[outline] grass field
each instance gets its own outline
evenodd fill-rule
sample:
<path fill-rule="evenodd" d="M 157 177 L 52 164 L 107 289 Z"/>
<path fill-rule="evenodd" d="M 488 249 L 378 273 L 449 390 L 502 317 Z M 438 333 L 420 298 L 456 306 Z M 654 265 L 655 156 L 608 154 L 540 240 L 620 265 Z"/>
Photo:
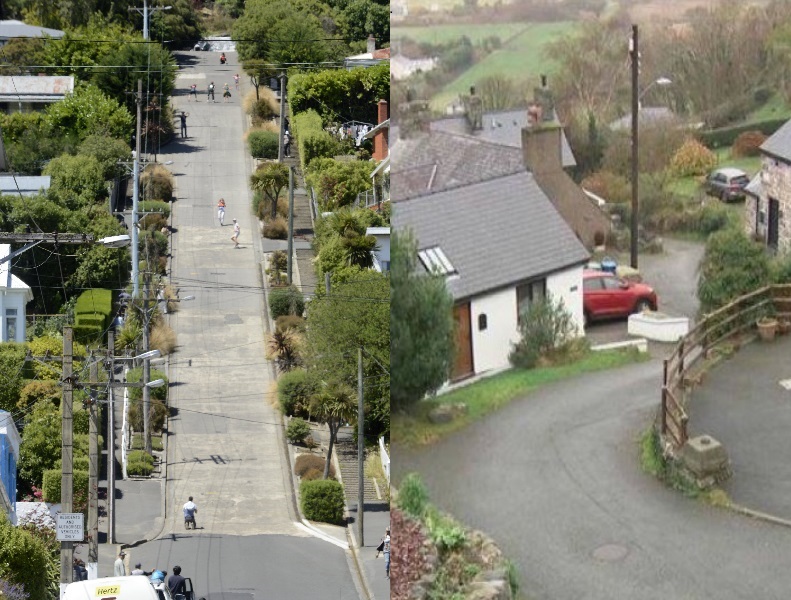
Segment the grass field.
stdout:
<path fill-rule="evenodd" d="M 502 75 L 510 78 L 517 82 L 533 82 L 537 85 L 541 74 L 552 75 L 556 66 L 544 55 L 544 47 L 550 42 L 574 31 L 576 24 L 572 22 L 559 22 L 555 23 L 470 26 L 440 26 L 428 28 L 405 28 L 397 29 L 397 35 L 408 36 L 415 40 L 442 43 L 453 40 L 465 35 L 474 43 L 494 35 L 498 36 L 503 42 L 503 46 L 475 65 L 449 84 L 429 101 L 433 110 L 441 110 L 461 94 L 468 93 L 470 86 L 491 75 Z"/>
<path fill-rule="evenodd" d="M 745 123 L 749 123 L 758 122 L 775 119 L 787 118 L 791 117 L 791 108 L 785 98 L 780 94 L 774 94 L 764 105 L 750 113 L 745 120 Z"/>
<path fill-rule="evenodd" d="M 751 177 L 761 169 L 761 161 L 760 157 L 743 157 L 735 158 L 731 156 L 731 149 L 731 147 L 714 150 L 718 160 L 717 167 L 731 167 L 740 169 L 744 171 Z M 670 190 L 679 195 L 687 199 L 698 199 L 704 195 L 702 185 L 704 177 L 691 176 L 674 179 L 669 186 Z"/>

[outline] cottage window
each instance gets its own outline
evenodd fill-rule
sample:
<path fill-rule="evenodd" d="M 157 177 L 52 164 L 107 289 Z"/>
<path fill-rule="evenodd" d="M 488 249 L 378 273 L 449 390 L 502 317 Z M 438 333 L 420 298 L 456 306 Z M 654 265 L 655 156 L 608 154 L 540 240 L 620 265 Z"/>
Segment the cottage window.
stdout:
<path fill-rule="evenodd" d="M 6 309 L 5 337 L 4 341 L 11 342 L 16 341 L 17 321 L 17 309 Z"/>
<path fill-rule="evenodd" d="M 545 299 L 546 295 L 546 279 L 539 279 L 517 286 L 516 290 L 517 298 L 517 322 L 521 323 L 522 316 L 532 303 Z"/>
<path fill-rule="evenodd" d="M 486 330 L 488 325 L 487 320 L 487 315 L 483 313 L 478 315 L 478 327 L 479 331 L 484 331 Z"/>

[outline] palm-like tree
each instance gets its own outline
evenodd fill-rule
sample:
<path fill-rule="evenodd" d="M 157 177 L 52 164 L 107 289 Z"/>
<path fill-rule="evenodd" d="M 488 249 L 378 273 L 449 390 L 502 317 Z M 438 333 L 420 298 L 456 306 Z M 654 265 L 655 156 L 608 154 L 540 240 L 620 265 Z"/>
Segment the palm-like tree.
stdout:
<path fill-rule="evenodd" d="M 267 163 L 259 168 L 250 178 L 250 183 L 252 190 L 261 191 L 270 204 L 271 208 L 270 219 L 275 219 L 277 215 L 277 201 L 283 188 L 288 185 L 289 179 L 289 171 L 287 166 L 281 163 Z"/>
<path fill-rule="evenodd" d="M 267 343 L 267 357 L 276 361 L 278 368 L 281 372 L 287 372 L 301 364 L 300 347 L 300 340 L 298 334 L 292 329 L 288 328 L 283 330 L 277 330 L 269 336 Z"/>
<path fill-rule="evenodd" d="M 376 239 L 374 236 L 360 235 L 350 232 L 342 237 L 342 246 L 346 249 L 347 255 L 346 261 L 349 266 L 358 266 L 362 268 L 372 268 L 374 261 L 372 252 L 378 249 L 376 245 Z"/>
<path fill-rule="evenodd" d="M 337 381 L 323 382 L 318 391 L 312 398 L 309 411 L 328 425 L 330 438 L 323 478 L 327 479 L 329 475 L 329 468 L 337 434 L 343 423 L 353 420 L 356 414 L 356 399 L 354 390 L 345 383 Z"/>

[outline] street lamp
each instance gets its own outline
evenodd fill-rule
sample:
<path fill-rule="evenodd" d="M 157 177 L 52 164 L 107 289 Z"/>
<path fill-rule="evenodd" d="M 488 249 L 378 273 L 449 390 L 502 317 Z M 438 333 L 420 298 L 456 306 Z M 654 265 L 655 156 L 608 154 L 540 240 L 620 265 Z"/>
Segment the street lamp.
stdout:
<path fill-rule="evenodd" d="M 656 85 L 664 87 L 672 84 L 672 80 L 666 77 L 659 77 L 646 86 L 643 90 L 638 97 L 638 111 L 642 108 L 641 101 L 642 99 L 649 90 Z"/>

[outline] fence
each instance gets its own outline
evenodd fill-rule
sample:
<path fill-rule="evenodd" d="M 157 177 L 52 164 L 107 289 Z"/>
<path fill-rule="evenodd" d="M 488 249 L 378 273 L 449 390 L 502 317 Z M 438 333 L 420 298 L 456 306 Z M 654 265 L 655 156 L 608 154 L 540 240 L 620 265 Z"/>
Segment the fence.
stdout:
<path fill-rule="evenodd" d="M 383 469 L 387 478 L 388 482 L 390 481 L 390 459 L 386 449 L 383 437 L 380 437 L 379 440 L 380 456 L 382 464 Z"/>
<path fill-rule="evenodd" d="M 660 430 L 663 437 L 673 450 L 679 449 L 688 440 L 687 425 L 689 418 L 685 408 L 687 392 L 696 381 L 696 367 L 710 355 L 710 351 L 720 343 L 736 334 L 752 329 L 759 317 L 771 314 L 784 319 L 791 319 L 791 284 L 767 286 L 737 299 L 725 306 L 707 315 L 685 336 L 680 340 L 673 352 L 664 362 L 660 414 Z"/>

